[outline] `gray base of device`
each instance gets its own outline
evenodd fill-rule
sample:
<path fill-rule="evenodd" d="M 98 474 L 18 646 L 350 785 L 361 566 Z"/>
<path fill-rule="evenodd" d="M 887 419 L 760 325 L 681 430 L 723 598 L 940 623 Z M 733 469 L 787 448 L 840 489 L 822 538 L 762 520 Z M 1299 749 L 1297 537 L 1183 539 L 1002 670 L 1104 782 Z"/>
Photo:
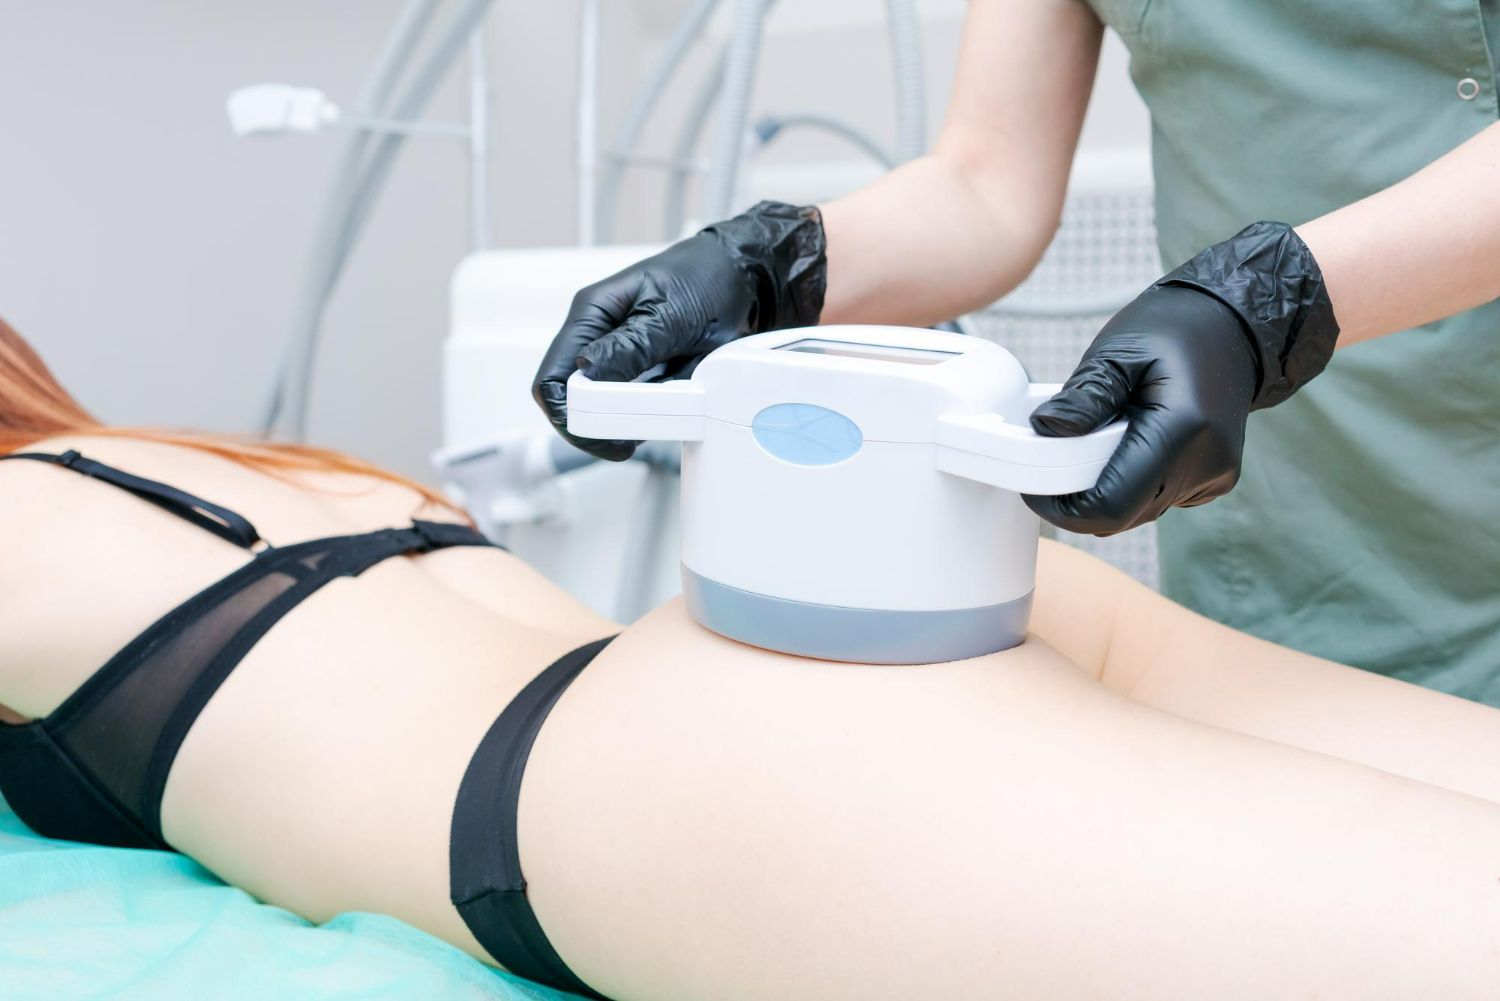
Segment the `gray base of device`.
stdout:
<path fill-rule="evenodd" d="M 866 609 L 792 601 L 739 589 L 708 579 L 682 566 L 684 596 L 692 618 L 709 629 L 734 640 L 780 652 L 821 659 L 872 664 L 923 664 L 959 660 L 995 652 L 1018 645 L 1025 637 L 1032 605 L 1032 593 L 998 605 L 944 610 L 916 611 Z"/>

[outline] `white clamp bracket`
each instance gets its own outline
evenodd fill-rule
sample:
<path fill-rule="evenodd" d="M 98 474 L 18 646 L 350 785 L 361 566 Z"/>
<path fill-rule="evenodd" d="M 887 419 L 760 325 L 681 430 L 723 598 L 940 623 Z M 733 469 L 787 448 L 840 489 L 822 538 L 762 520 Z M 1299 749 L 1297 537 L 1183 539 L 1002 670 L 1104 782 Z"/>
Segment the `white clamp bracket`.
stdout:
<path fill-rule="evenodd" d="M 1124 435 L 1127 425 L 1122 419 L 1088 435 L 1067 438 L 1040 436 L 1026 423 L 1015 423 L 997 413 L 938 418 L 936 436 L 936 467 L 940 471 L 1015 492 L 1042 495 L 1061 495 L 1091 488 Z M 701 441 L 705 433 L 705 390 L 691 380 L 644 383 L 597 382 L 576 371 L 568 382 L 568 431 L 584 438 Z M 1057 384 L 1031 384 L 1025 403 L 1026 414 L 1061 389 Z"/>
<path fill-rule="evenodd" d="M 938 470 L 1008 490 L 1035 495 L 1062 495 L 1091 488 L 1126 432 L 1127 422 L 1120 420 L 1092 433 L 1075 437 L 1050 437 L 1037 434 L 1028 424 L 1014 423 L 995 413 L 938 419 Z M 1059 392 L 1059 384 L 1032 384 L 1028 391 L 1026 413 Z"/>
<path fill-rule="evenodd" d="M 576 371 L 568 381 L 568 430 L 579 437 L 590 438 L 637 440 L 702 441 L 705 428 L 705 393 L 702 387 L 687 379 L 653 383 L 627 382 L 597 382 Z"/>

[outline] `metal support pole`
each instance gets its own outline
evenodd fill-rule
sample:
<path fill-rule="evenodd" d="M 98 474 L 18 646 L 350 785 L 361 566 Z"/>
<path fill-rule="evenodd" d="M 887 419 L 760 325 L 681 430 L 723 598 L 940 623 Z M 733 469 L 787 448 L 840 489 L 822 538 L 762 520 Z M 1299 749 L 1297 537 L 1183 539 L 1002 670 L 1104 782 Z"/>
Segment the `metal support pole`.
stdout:
<path fill-rule="evenodd" d="M 471 242 L 473 250 L 479 251 L 492 246 L 490 182 L 489 174 L 490 158 L 491 87 L 488 71 L 485 35 L 485 22 L 481 21 L 469 39 L 469 104 L 470 118 L 468 132 L 469 152 L 471 219 Z"/>
<path fill-rule="evenodd" d="M 584 247 L 596 244 L 596 213 L 598 153 L 598 92 L 600 25 L 600 0 L 580 0 L 580 34 L 576 146 L 578 174 L 578 243 Z"/>

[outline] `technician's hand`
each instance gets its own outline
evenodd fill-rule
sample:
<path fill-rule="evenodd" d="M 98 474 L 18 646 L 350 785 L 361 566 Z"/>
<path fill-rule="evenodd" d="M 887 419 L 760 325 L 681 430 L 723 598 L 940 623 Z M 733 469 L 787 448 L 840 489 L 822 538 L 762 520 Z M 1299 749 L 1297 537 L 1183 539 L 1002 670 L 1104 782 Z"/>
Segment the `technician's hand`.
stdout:
<path fill-rule="evenodd" d="M 1203 252 L 1147 289 L 1106 323 L 1060 392 L 1035 410 L 1030 422 L 1040 435 L 1071 436 L 1089 433 L 1124 415 L 1130 427 L 1093 489 L 1059 497 L 1026 496 L 1027 505 L 1044 519 L 1067 530 L 1106 536 L 1153 521 L 1172 506 L 1196 506 L 1229 492 L 1238 480 L 1248 413 L 1281 402 L 1322 370 L 1334 350 L 1339 330 L 1316 260 L 1297 234 L 1284 224 L 1261 222 Z"/>
<path fill-rule="evenodd" d="M 577 369 L 601 381 L 631 381 L 659 365 L 667 365 L 667 377 L 684 376 L 705 354 L 739 336 L 818 323 L 826 280 L 825 240 L 818 210 L 764 201 L 741 215 L 706 228 L 696 235 L 577 293 L 563 327 L 547 351 L 533 383 L 533 395 L 556 429 L 572 444 L 606 460 L 625 460 L 633 454 L 636 442 L 581 439 L 567 433 L 566 381 Z"/>

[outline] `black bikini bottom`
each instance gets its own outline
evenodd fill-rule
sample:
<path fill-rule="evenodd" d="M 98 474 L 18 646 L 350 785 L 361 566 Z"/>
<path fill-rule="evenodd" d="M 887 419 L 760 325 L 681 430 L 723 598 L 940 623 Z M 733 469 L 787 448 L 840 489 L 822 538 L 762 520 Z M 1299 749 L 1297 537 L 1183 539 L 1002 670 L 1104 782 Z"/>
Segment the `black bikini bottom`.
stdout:
<path fill-rule="evenodd" d="M 533 679 L 500 714 L 479 745 L 463 777 L 453 813 L 450 837 L 450 897 L 470 931 L 493 959 L 508 971 L 537 982 L 592 998 L 602 998 L 571 971 L 548 940 L 528 900 L 519 857 L 517 818 L 520 788 L 530 750 L 550 710 L 576 676 L 609 642 L 612 637 L 586 645 L 564 656 Z"/>

